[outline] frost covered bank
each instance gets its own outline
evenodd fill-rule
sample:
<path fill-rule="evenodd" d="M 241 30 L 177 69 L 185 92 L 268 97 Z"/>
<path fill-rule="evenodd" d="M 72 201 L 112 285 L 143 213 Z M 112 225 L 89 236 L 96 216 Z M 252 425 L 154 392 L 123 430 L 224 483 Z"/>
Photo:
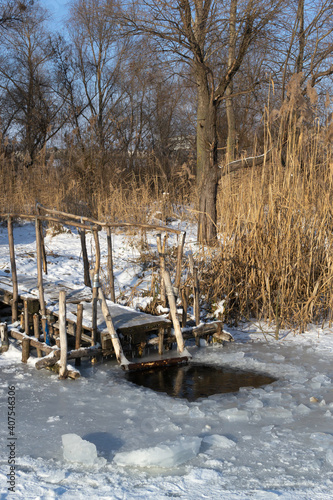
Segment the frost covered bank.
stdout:
<path fill-rule="evenodd" d="M 20 363 L 20 353 L 13 348 L 0 357 L 2 401 L 6 398 L 8 386 L 16 385 L 16 421 L 17 443 L 16 498 L 100 498 L 117 499 L 178 497 L 183 498 L 277 498 L 281 499 L 332 498 L 333 474 L 333 394 L 332 390 L 333 368 L 333 336 L 331 330 L 321 331 L 319 337 L 314 332 L 295 338 L 289 335 L 285 341 L 266 343 L 259 334 L 233 331 L 237 342 L 224 348 L 214 347 L 191 350 L 196 361 L 262 371 L 280 378 L 274 384 L 258 389 L 244 389 L 236 394 L 217 395 L 191 403 L 143 388 L 127 382 L 119 368 L 110 362 L 91 367 L 87 365 L 81 369 L 83 377 L 80 381 L 59 381 L 54 374 L 36 371 L 32 365 L 24 366 Z M 96 445 L 99 458 L 105 458 L 94 465 L 76 464 L 63 460 L 62 434 L 74 433 Z M 6 435 L 1 435 L 1 491 L 6 499 L 6 476 L 8 469 L 6 450 Z M 158 449 L 162 450 L 167 461 L 157 453 Z M 146 448 L 155 448 L 155 454 L 148 452 Z M 160 467 L 151 467 L 157 459 Z M 178 457 L 189 458 L 184 464 Z"/>

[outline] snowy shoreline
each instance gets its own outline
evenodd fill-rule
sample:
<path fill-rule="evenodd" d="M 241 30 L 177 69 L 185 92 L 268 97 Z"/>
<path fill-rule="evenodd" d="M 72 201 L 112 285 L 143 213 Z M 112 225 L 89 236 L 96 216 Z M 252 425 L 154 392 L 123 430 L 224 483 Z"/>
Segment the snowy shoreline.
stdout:
<path fill-rule="evenodd" d="M 195 362 L 267 373 L 278 380 L 272 384 L 257 389 L 243 388 L 237 393 L 219 394 L 191 402 L 131 384 L 114 362 L 108 361 L 92 366 L 85 361 L 80 368 L 82 377 L 79 381 L 59 380 L 54 373 L 35 370 L 33 362 L 21 364 L 21 353 L 12 342 L 8 352 L 0 355 L 1 382 L 0 387 L 3 430 L 1 434 L 0 469 L 1 498 L 70 499 L 166 499 L 172 497 L 187 499 L 215 498 L 238 499 L 331 499 L 333 482 L 333 390 L 333 329 L 313 327 L 300 336 L 281 331 L 281 340 L 276 341 L 253 324 L 236 329 L 228 329 L 236 341 L 225 346 L 215 345 L 201 348 L 189 347 Z M 55 252 L 50 257 L 49 273 L 56 278 L 65 275 L 74 283 L 80 284 L 82 275 L 82 262 L 73 258 L 80 254 L 78 237 L 61 234 L 46 242 Z M 62 436 L 73 432 L 96 446 L 100 464 L 87 466 L 63 460 Z M 8 493 L 6 481 L 9 471 L 7 441 L 7 400 L 9 387 L 15 386 L 16 407 L 16 494 Z M 17 265 L 20 272 L 35 273 L 35 260 L 30 256 L 34 249 L 34 228 L 30 225 L 15 228 L 15 237 L 18 244 Z M 122 262 L 136 251 L 120 235 L 113 247 L 120 252 L 116 264 L 116 275 L 119 286 L 131 285 L 135 277 L 136 265 L 125 267 Z M 147 449 L 161 450 L 184 456 L 184 443 L 194 454 L 185 455 L 188 461 L 169 467 L 153 467 L 153 454 L 148 465 L 133 466 L 133 461 L 140 465 L 140 457 L 148 458 Z M 9 269 L 6 228 L 0 228 L 0 270 Z"/>
<path fill-rule="evenodd" d="M 217 395 L 191 403 L 130 384 L 115 364 L 109 361 L 92 367 L 87 363 L 82 368 L 82 378 L 79 382 L 59 381 L 52 373 L 35 371 L 32 364 L 24 367 L 20 362 L 20 352 L 12 346 L 0 359 L 2 372 L 1 395 L 5 398 L 8 385 L 15 385 L 17 397 L 18 458 L 16 472 L 16 498 L 142 498 L 175 496 L 181 498 L 300 498 L 331 498 L 333 457 L 332 331 L 328 329 L 315 336 L 313 332 L 278 342 L 260 340 L 260 333 L 245 334 L 253 341 L 236 343 L 223 347 L 191 348 L 195 361 L 261 371 L 280 378 L 276 383 L 256 389 L 244 388 L 237 393 Z M 170 468 L 120 466 L 114 460 L 116 453 L 139 453 L 147 448 L 194 438 L 203 439 L 198 454 L 186 463 Z M 96 445 L 99 456 L 108 460 L 104 466 L 88 466 L 66 462 L 62 457 L 61 435 L 73 431 Z M 2 486 L 8 470 L 3 435 L 0 474 Z M 220 445 L 217 435 L 236 444 L 228 448 Z M 232 331 L 237 339 L 243 334 L 238 331 Z M 0 492 L 6 497 L 6 490 L 3 485 Z"/>

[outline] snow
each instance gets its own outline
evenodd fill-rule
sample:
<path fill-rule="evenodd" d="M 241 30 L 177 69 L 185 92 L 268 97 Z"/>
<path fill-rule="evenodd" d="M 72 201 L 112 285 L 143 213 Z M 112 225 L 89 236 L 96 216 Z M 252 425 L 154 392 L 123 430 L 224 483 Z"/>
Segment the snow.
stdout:
<path fill-rule="evenodd" d="M 235 342 L 223 346 L 219 344 L 198 348 L 193 345 L 186 346 L 194 362 L 261 372 L 276 378 L 274 383 L 257 389 L 243 388 L 238 393 L 218 394 L 192 402 L 174 398 L 131 383 L 114 361 L 104 361 L 93 365 L 83 360 L 80 380 L 61 380 L 52 372 L 36 370 L 33 363 L 21 364 L 21 349 L 11 339 L 9 350 L 0 355 L 1 380 L 0 385 L 2 431 L 0 437 L 0 498 L 28 499 L 141 499 L 154 498 L 162 500 L 172 497 L 187 499 L 225 498 L 229 500 L 266 499 L 293 500 L 332 499 L 333 483 L 333 330 L 327 324 L 322 328 L 313 326 L 301 335 L 282 330 L 279 342 L 269 335 L 270 325 L 248 323 L 232 329 L 224 327 L 234 336 Z M 82 286 L 83 269 L 78 235 L 65 233 L 46 238 L 48 257 L 50 278 L 67 280 Z M 123 292 L 123 287 L 137 282 L 137 264 L 132 264 L 136 251 L 121 233 L 112 236 L 115 255 L 116 293 Z M 29 224 L 14 228 L 18 274 L 36 275 L 34 227 Z M 9 386 L 15 386 L 16 478 L 15 495 L 7 490 L 8 461 L 7 398 Z M 95 446 L 94 462 L 90 464 L 64 459 L 61 437 L 73 433 L 79 437 L 79 457 L 84 458 L 81 446 L 85 441 Z M 0 273 L 10 270 L 6 229 L 0 226 Z M 106 241 L 101 237 L 102 264 L 106 262 Z M 151 276 L 147 275 L 146 285 L 149 289 Z"/>
<path fill-rule="evenodd" d="M 116 454 L 113 460 L 118 465 L 125 466 L 148 467 L 174 468 L 194 458 L 199 452 L 202 439 L 195 437 L 190 438 L 186 437 L 181 437 L 178 441 L 157 445 L 159 446 L 127 452 L 121 452 Z"/>
<path fill-rule="evenodd" d="M 204 438 L 203 437 L 203 442 L 208 444 L 209 445 L 227 449 L 233 447 L 237 444 L 235 442 L 225 436 L 215 434 L 213 435 L 209 435 Z"/>
<path fill-rule="evenodd" d="M 106 458 L 98 458 L 97 454 L 97 450 L 96 446 L 88 441 L 83 439 L 76 434 L 72 433 L 73 434 L 66 434 L 62 435 L 63 453 L 63 459 L 72 462 L 80 463 L 86 465 L 98 465 L 103 466 L 106 462 Z"/>

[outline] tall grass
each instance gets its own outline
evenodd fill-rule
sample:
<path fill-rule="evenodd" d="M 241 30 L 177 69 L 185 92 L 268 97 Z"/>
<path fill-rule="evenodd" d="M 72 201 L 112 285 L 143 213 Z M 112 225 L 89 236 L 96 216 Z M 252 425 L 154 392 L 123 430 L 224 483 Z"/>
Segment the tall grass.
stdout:
<path fill-rule="evenodd" d="M 135 222 L 146 222 L 154 215 L 165 223 L 178 205 L 192 204 L 195 181 L 192 171 L 194 165 L 181 163 L 172 165 L 172 176 L 162 175 L 155 158 L 148 156 L 140 161 L 141 168 L 126 168 L 118 158 L 110 157 L 100 162 L 100 158 L 69 150 L 64 154 L 46 159 L 43 151 L 33 165 L 27 168 L 22 160 L 18 160 L 14 154 L 8 157 L 0 153 L 0 213 L 34 213 L 36 201 L 50 207 L 80 215 L 89 215 L 101 220 Z"/>
<path fill-rule="evenodd" d="M 262 166 L 222 179 L 218 204 L 222 249 L 203 271 L 203 277 L 212 302 L 225 297 L 228 305 L 226 316 L 229 320 L 242 317 L 253 317 L 274 322 L 277 328 L 285 326 L 296 326 L 302 330 L 311 322 L 331 321 L 333 302 L 333 221 L 332 217 L 333 189 L 333 161 L 330 143 L 327 139 L 330 132 L 330 123 L 320 124 L 314 113 L 315 106 L 300 93 L 296 86 L 287 106 L 283 107 L 279 114 L 280 132 L 272 159 Z M 267 138 L 273 135 L 272 124 L 267 122 Z"/>
<path fill-rule="evenodd" d="M 212 250 L 210 258 L 206 250 L 201 263 L 201 289 L 210 303 L 226 298 L 226 322 L 243 318 L 257 318 L 275 323 L 277 335 L 280 327 L 291 326 L 303 329 L 311 322 L 332 321 L 333 299 L 333 220 L 332 216 L 333 196 L 333 160 L 330 143 L 332 136 L 332 124 L 316 117 L 316 97 L 313 93 L 304 97 L 297 82 L 292 82 L 287 101 L 278 112 L 267 110 L 264 135 L 265 149 L 273 148 L 272 157 L 264 165 L 223 177 L 220 183 L 218 201 L 218 224 L 221 246 Z M 78 214 L 91 215 L 102 220 L 144 222 L 150 221 L 153 214 L 159 214 L 164 223 L 171 214 L 173 207 L 196 203 L 193 164 L 181 162 L 172 166 L 172 175 L 166 175 L 152 156 L 140 159 L 140 168 L 128 169 L 114 157 L 102 161 L 93 155 L 87 157 L 76 151 L 70 151 L 61 159 L 50 158 L 45 163 L 45 154 L 30 168 L 23 167 L 13 158 L 0 157 L 0 212 L 34 212 L 35 199 L 48 206 Z"/>

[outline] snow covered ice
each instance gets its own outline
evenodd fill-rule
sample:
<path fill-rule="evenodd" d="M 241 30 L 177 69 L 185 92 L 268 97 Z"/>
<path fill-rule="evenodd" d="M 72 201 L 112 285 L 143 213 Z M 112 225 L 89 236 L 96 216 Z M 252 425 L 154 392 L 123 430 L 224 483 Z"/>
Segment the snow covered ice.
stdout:
<path fill-rule="evenodd" d="M 170 468 L 175 467 L 189 461 L 198 454 L 202 440 L 197 437 L 188 438 L 182 437 L 177 441 L 165 444 L 161 444 L 155 447 L 132 451 L 133 452 L 121 452 L 116 454 L 114 458 L 114 462 L 119 465 L 126 466 L 149 467 L 155 467 Z"/>
<path fill-rule="evenodd" d="M 229 448 L 233 447 L 237 444 L 236 443 L 230 439 L 224 436 L 218 435 L 214 434 L 216 435 L 210 435 L 206 436 L 203 440 L 203 442 L 213 446 L 216 446 L 222 448 Z"/>
<path fill-rule="evenodd" d="M 62 437 L 63 451 L 63 455 L 64 459 L 70 462 L 75 462 L 87 465 L 98 465 L 102 466 L 106 464 L 106 459 L 102 458 L 98 458 L 96 446 L 88 441 L 84 440 L 79 436 L 75 434 L 63 434 Z"/>
<path fill-rule="evenodd" d="M 21 352 L 12 341 L 8 351 L 0 355 L 0 386 L 2 429 L 0 437 L 0 498 L 30 499 L 93 500 L 148 499 L 165 500 L 169 498 L 247 500 L 251 499 L 306 500 L 328 500 L 333 498 L 333 330 L 328 327 L 294 336 L 291 332 L 279 341 L 264 336 L 254 325 L 242 325 L 241 329 L 229 329 L 236 342 L 225 346 L 189 347 L 194 362 L 261 372 L 279 379 L 272 384 L 255 389 L 243 388 L 238 393 L 218 394 L 192 402 L 174 398 L 128 382 L 115 362 L 109 361 L 92 365 L 84 360 L 80 368 L 82 379 L 61 381 L 51 372 L 36 370 L 31 358 L 26 365 L 21 363 Z M 74 235 L 57 235 L 51 241 L 46 236 L 46 245 L 54 251 L 54 256 L 50 256 L 49 275 L 60 279 L 65 275 L 79 285 L 82 280 L 82 263 L 72 259 L 80 254 L 80 239 Z M 15 495 L 9 494 L 7 487 L 8 462 L 6 424 L 6 407 L 8 387 L 14 385 L 16 395 L 16 420 L 17 450 Z M 18 272 L 35 273 L 34 260 L 29 256 L 34 250 L 34 228 L 30 225 L 14 229 L 14 236 L 19 244 L 17 260 Z M 81 439 L 95 446 L 93 465 L 65 459 L 61 437 L 67 434 L 79 434 Z M 125 279 L 121 266 L 131 252 L 123 236 L 114 235 L 115 254 L 121 248 L 123 262 L 116 264 L 116 273 Z M 0 227 L 0 273 L 9 269 L 6 230 Z M 102 262 L 106 255 L 106 242 L 101 239 Z M 128 274 L 134 279 L 133 269 L 128 268 Z M 119 465 L 126 460 L 136 465 Z M 150 461 L 152 466 L 139 465 Z M 159 460 L 163 467 L 155 466 Z M 158 450 L 154 457 L 151 450 Z"/>

